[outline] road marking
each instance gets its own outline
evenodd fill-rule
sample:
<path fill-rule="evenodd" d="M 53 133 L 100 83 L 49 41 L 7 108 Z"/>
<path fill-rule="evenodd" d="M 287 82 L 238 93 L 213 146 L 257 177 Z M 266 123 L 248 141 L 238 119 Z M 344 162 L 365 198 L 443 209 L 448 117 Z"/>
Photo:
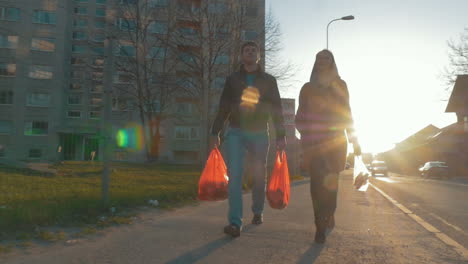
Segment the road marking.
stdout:
<path fill-rule="evenodd" d="M 376 177 L 374 178 L 373 179 L 382 181 L 390 183 L 395 183 L 400 181 L 396 181 L 390 178 L 389 178 Z"/>
<path fill-rule="evenodd" d="M 459 232 L 463 233 L 463 234 L 467 235 L 462 229 L 457 226 L 456 226 L 452 224 L 451 224 L 444 219 L 433 213 L 429 212 L 428 212 L 430 215 L 442 222 L 448 226 L 449 226 L 458 231 Z"/>
<path fill-rule="evenodd" d="M 430 224 L 425 221 L 421 218 L 415 214 L 403 205 L 399 203 L 384 192 L 380 189 L 371 183 L 368 184 L 372 187 L 393 204 L 414 220 L 428 231 L 433 234 L 441 241 L 447 245 L 453 247 L 455 251 L 461 255 L 464 259 L 468 260 L 468 250 L 460 244 Z"/>

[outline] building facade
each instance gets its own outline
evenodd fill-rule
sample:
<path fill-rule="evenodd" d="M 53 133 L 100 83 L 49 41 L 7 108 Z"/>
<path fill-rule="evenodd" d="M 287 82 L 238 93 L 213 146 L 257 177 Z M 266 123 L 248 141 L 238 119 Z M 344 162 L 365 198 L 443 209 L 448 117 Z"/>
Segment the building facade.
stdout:
<path fill-rule="evenodd" d="M 149 142 L 142 142 L 152 130 L 153 120 L 141 121 L 140 106 L 134 97 L 118 92 L 120 87 L 129 87 L 142 78 L 131 77 L 133 72 L 125 72 L 126 66 L 115 66 L 107 72 L 104 66 L 109 54 L 117 62 L 127 57 L 138 58 L 138 49 L 130 34 L 137 32 L 139 23 L 129 10 L 121 7 L 143 3 L 155 11 L 150 12 L 151 27 L 146 35 L 158 40 L 178 38 L 176 45 L 161 47 L 149 43 L 148 53 L 156 68 L 149 77 L 152 83 L 157 81 L 160 76 L 170 76 L 170 85 L 185 88 L 168 99 L 157 137 L 161 139 L 158 149 L 160 159 L 171 162 L 195 162 L 201 159 L 200 150 L 204 143 L 203 138 L 213 117 L 226 76 L 238 67 L 238 54 L 241 43 L 246 40 L 254 40 L 264 47 L 265 39 L 265 0 L 222 1 L 180 0 L 176 1 L 162 0 L 5 0 L 0 2 L 0 159 L 31 161 L 88 160 L 102 158 L 103 110 L 105 96 L 112 96 L 112 113 L 111 122 L 113 133 L 113 159 L 138 161 L 145 158 Z M 213 27 L 216 17 L 225 17 L 231 13 L 231 24 L 238 23 L 236 30 L 229 30 L 228 24 L 215 25 L 217 29 L 215 39 L 228 45 L 218 44 L 219 52 L 213 56 L 209 42 L 214 35 L 209 29 Z M 112 74 L 112 94 L 105 94 L 105 74 Z M 209 71 L 201 71 L 193 67 L 192 63 L 211 67 Z M 154 100 L 153 112 L 158 112 L 162 101 Z M 189 94 L 186 88 L 209 87 Z M 166 62 L 172 62 L 175 67 L 163 68 Z M 115 45 L 111 48 L 108 44 L 110 34 Z M 207 10 L 206 16 L 198 15 L 200 10 Z M 201 109 L 206 109 L 208 114 L 203 117 Z"/>

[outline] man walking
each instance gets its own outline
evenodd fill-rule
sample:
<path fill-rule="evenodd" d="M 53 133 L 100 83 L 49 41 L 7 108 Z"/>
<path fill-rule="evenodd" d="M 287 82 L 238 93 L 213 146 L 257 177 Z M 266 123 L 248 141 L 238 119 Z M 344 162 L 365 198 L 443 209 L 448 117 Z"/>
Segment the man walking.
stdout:
<path fill-rule="evenodd" d="M 260 58 L 259 47 L 255 42 L 248 41 L 241 46 L 241 63 L 240 70 L 227 77 L 220 100 L 218 112 L 212 127 L 210 143 L 212 149 L 220 144 L 219 134 L 227 120 L 229 124 L 225 136 L 226 158 L 228 170 L 229 182 L 228 192 L 229 198 L 228 224 L 224 229 L 225 233 L 234 237 L 239 237 L 243 222 L 242 207 L 242 177 L 244 166 L 244 158 L 246 150 L 250 152 L 252 159 L 247 162 L 252 162 L 253 173 L 252 206 L 253 215 L 252 223 L 258 225 L 263 222 L 263 214 L 266 184 L 266 164 L 269 145 L 268 121 L 271 116 L 276 132 L 276 148 L 281 151 L 285 148 L 286 144 L 280 95 L 275 77 L 263 72 L 258 62 Z"/>

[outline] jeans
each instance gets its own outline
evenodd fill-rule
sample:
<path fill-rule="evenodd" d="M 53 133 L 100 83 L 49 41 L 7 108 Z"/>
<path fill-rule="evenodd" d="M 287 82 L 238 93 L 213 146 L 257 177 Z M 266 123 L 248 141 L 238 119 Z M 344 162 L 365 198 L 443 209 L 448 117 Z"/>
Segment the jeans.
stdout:
<path fill-rule="evenodd" d="M 251 153 L 251 160 L 247 161 L 252 163 L 253 172 L 252 205 L 252 210 L 254 214 L 262 214 L 264 208 L 266 184 L 266 163 L 269 146 L 268 131 L 251 132 L 245 131 L 238 128 L 229 128 L 224 141 L 226 153 L 226 160 L 228 171 L 229 181 L 228 190 L 229 198 L 228 196 L 229 204 L 228 219 L 229 223 L 241 227 L 243 215 L 242 188 L 242 182 L 246 150 Z"/>

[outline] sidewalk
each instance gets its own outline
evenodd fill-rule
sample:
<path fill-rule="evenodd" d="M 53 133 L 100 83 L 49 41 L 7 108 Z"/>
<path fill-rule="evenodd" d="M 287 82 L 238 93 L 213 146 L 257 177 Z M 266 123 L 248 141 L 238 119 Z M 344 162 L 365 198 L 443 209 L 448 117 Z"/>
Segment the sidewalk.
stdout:
<path fill-rule="evenodd" d="M 268 263 L 281 264 L 296 263 L 300 264 L 311 263 L 370 263 L 466 263 L 453 249 L 443 243 L 391 204 L 371 187 L 365 194 L 352 189 L 352 176 L 348 173 L 341 176 L 338 206 L 335 229 L 328 235 L 326 244 L 319 246 L 312 241 L 315 230 L 313 222 L 313 213 L 308 181 L 296 182 L 292 186 L 290 204 L 285 210 L 275 210 L 266 205 L 265 222 L 259 226 L 251 225 L 250 194 L 244 195 L 244 220 L 246 224 L 240 238 L 232 239 L 222 234 L 222 229 L 226 222 L 227 202 L 205 202 L 198 206 L 179 209 L 171 212 L 150 212 L 143 214 L 137 222 L 131 225 L 112 228 L 97 236 L 69 245 L 59 244 L 42 248 L 37 247 L 0 258 L 0 263 L 110 263 L 114 264 L 125 263 L 139 264 L 146 263 L 163 263 L 167 264 L 186 263 L 253 263 L 257 264 Z"/>

